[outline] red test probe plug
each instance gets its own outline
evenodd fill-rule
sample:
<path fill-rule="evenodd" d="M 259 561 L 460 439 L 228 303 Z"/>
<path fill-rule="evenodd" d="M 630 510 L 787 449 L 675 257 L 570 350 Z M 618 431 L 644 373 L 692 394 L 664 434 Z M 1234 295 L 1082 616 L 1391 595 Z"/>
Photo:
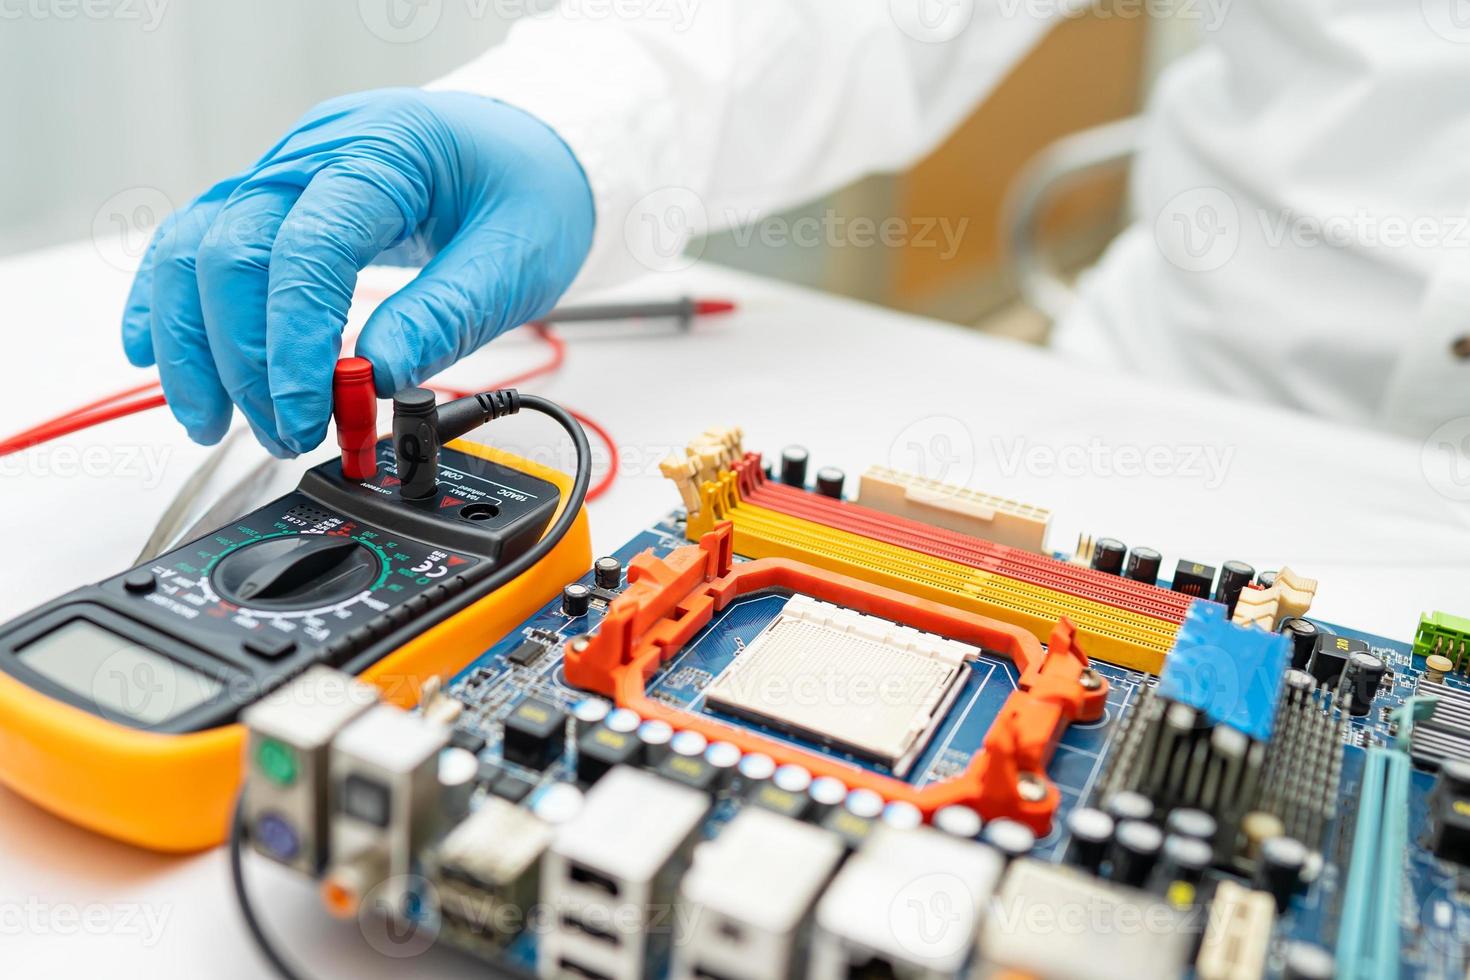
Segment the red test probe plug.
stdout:
<path fill-rule="evenodd" d="M 334 371 L 332 411 L 339 444 L 344 477 L 351 480 L 371 479 L 376 473 L 377 401 L 371 361 L 360 357 L 339 358 Z"/>

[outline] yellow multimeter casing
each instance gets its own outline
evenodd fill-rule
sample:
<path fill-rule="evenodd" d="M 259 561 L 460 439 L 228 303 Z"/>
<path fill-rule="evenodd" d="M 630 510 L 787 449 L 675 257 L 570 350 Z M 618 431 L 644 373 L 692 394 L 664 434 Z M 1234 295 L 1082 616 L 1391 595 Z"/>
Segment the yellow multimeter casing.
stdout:
<path fill-rule="evenodd" d="M 134 845 L 165 852 L 189 852 L 212 847 L 227 838 L 232 809 L 242 776 L 243 728 L 237 721 L 188 733 L 153 731 L 123 723 L 70 701 L 63 692 L 42 690 L 13 673 L 0 671 L 0 781 L 36 804 L 76 824 Z M 407 707 L 414 703 L 425 680 L 454 672 L 524 620 L 588 567 L 591 561 L 588 522 L 585 509 L 550 553 L 527 572 L 418 632 L 360 671 L 359 677 L 380 687 L 385 700 Z M 573 480 L 564 473 L 484 445 L 458 440 L 445 447 L 462 455 L 555 486 L 560 498 L 542 533 L 565 507 Z M 460 505 L 431 502 L 423 506 L 445 511 Z M 341 483 L 340 464 L 334 461 L 316 469 L 331 468 Z"/>

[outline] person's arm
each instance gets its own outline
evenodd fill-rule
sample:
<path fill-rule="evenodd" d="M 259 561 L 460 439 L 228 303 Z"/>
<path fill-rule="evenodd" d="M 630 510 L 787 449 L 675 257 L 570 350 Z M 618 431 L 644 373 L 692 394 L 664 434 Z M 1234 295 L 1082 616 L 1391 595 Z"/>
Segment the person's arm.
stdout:
<path fill-rule="evenodd" d="M 740 224 L 831 191 L 867 173 L 905 168 L 944 140 L 1053 23 L 1008 0 L 623 0 L 613 3 L 565 0 L 561 9 L 517 22 L 506 42 L 429 87 L 477 92 L 520 107 L 550 125 L 572 149 L 590 180 L 596 207 L 595 241 L 577 285 L 594 286 L 623 280 L 674 254 L 690 233 Z"/>
<path fill-rule="evenodd" d="M 564 0 L 566 8 L 517 24 L 509 42 L 429 90 L 401 89 L 356 93 L 317 105 L 253 166 L 217 184 L 164 224 L 141 263 L 122 318 L 126 356 L 138 367 L 156 364 L 170 409 L 197 442 L 218 442 L 238 405 L 261 443 L 280 456 L 304 452 L 323 441 L 330 411 L 331 376 L 359 270 L 389 250 L 427 261 L 417 278 L 379 305 L 366 322 L 355 352 L 372 360 L 380 395 L 421 382 L 508 329 L 547 313 L 580 273 L 588 283 L 620 280 L 675 257 L 690 232 L 751 220 L 767 210 L 817 195 L 865 172 L 904 165 L 937 144 L 1041 33 L 1045 24 L 1009 0 L 825 0 Z"/>

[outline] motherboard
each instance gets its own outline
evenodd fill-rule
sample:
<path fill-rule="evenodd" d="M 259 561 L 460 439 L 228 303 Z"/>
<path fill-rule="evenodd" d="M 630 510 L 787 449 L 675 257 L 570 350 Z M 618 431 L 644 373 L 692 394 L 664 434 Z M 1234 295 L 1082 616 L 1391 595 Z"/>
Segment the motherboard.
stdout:
<path fill-rule="evenodd" d="M 321 666 L 249 709 L 241 835 L 252 850 L 318 880 L 326 909 L 423 946 L 444 942 L 482 959 L 491 975 L 589 978 L 593 980 L 823 978 L 1466 978 L 1470 971 L 1470 620 L 1428 612 L 1404 643 L 1313 618 L 1317 582 L 1285 566 L 1261 571 L 1223 556 L 1176 556 L 1102 536 L 1063 552 L 1047 547 L 1048 513 L 1039 508 L 875 466 L 854 480 L 828 466 L 809 475 L 806 450 L 788 446 L 771 464 L 744 449 L 738 429 L 709 430 L 664 465 L 680 503 L 452 676 L 426 684 L 413 711 L 382 703 L 369 687 Z"/>

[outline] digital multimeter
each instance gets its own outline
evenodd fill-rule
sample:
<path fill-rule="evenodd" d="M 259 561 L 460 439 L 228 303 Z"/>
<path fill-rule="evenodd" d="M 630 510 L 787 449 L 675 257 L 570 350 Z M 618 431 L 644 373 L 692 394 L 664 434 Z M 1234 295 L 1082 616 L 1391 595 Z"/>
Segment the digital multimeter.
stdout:
<path fill-rule="evenodd" d="M 425 679 L 454 668 L 539 606 L 591 561 L 584 514 L 542 562 L 498 590 L 476 585 L 537 542 L 569 495 L 570 479 L 556 471 L 475 444 L 456 441 L 443 449 L 436 492 L 413 501 L 397 493 L 392 444 L 379 442 L 377 473 L 367 480 L 346 479 L 337 459 L 308 470 L 296 490 L 232 523 L 150 561 L 56 599 L 0 627 L 0 778 L 20 793 L 75 822 L 129 842 L 164 850 L 193 850 L 223 841 L 240 774 L 240 710 L 313 664 L 330 665 L 377 683 L 389 700 L 411 704 Z"/>

